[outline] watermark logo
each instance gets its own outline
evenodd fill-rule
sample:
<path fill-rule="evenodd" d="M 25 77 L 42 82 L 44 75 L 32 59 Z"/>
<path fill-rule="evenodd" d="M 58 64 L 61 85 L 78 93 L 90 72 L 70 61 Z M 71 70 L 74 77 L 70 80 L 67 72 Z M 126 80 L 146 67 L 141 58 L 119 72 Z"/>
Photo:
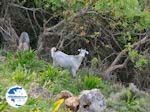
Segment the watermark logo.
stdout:
<path fill-rule="evenodd" d="M 24 105 L 26 102 L 28 98 L 27 94 L 25 90 L 25 89 L 20 86 L 14 86 L 10 87 L 7 91 L 6 96 L 6 100 L 10 106 L 17 108 Z"/>

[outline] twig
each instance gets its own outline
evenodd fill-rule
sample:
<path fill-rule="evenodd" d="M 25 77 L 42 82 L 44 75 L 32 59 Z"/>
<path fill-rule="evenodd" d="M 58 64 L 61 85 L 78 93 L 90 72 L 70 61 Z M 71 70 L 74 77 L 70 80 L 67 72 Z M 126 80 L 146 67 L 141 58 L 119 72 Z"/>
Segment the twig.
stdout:
<path fill-rule="evenodd" d="M 105 30 L 110 36 L 119 49 L 122 50 L 121 46 L 119 44 L 116 40 L 113 34 L 108 30 L 104 27 L 103 26 L 103 30 Z"/>
<path fill-rule="evenodd" d="M 10 37 L 11 37 L 10 34 L 11 33 L 9 33 L 0 26 L 0 28 L 4 33 Z"/>
<path fill-rule="evenodd" d="M 82 10 L 77 13 L 69 18 L 68 19 L 64 19 L 57 24 L 51 27 L 46 29 L 46 31 L 53 31 L 57 28 L 61 26 L 67 22 L 67 21 L 71 21 L 75 18 L 80 16 L 84 16 L 82 15 L 87 14 L 88 10 L 87 12 L 88 9 L 85 9 L 87 10 L 82 12 Z"/>
<path fill-rule="evenodd" d="M 33 11 L 33 17 L 35 21 L 35 22 L 41 31 L 41 29 L 42 29 L 38 22 L 36 18 L 36 14 L 35 16 L 36 11 Z"/>
<path fill-rule="evenodd" d="M 19 5 L 12 3 L 8 4 L 11 6 L 20 8 L 25 10 L 34 11 L 40 10 L 42 8 L 29 8 Z"/>
<path fill-rule="evenodd" d="M 30 16 L 27 10 L 26 9 L 27 16 L 31 25 L 32 28 L 34 33 L 34 36 L 37 37 L 37 34 L 32 23 Z"/>

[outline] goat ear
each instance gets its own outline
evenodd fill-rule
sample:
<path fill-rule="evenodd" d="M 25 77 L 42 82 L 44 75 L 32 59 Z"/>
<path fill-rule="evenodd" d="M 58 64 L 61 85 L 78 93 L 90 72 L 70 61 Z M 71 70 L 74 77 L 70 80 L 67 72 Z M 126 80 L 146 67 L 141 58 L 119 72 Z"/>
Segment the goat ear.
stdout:
<path fill-rule="evenodd" d="M 89 54 L 88 50 L 87 52 L 86 50 L 86 54 Z"/>
<path fill-rule="evenodd" d="M 79 53 L 81 50 L 82 49 L 78 49 Z"/>

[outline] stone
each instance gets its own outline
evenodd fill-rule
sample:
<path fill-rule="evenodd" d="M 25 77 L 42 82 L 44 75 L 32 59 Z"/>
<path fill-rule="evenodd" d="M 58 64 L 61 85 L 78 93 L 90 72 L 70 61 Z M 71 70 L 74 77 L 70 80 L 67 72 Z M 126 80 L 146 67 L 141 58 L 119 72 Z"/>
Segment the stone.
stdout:
<path fill-rule="evenodd" d="M 73 94 L 69 91 L 65 90 L 63 91 L 62 91 L 56 96 L 55 100 L 61 99 L 63 99 L 61 98 L 66 99 L 73 96 Z"/>
<path fill-rule="evenodd" d="M 40 86 L 36 83 L 32 83 L 29 91 L 29 96 L 35 98 L 35 99 L 40 98 L 47 100 L 47 99 L 51 98 L 52 95 L 47 89 Z"/>
<path fill-rule="evenodd" d="M 80 101 L 79 112 L 103 112 L 106 107 L 106 102 L 104 97 L 101 93 L 99 89 L 94 89 L 90 90 L 86 90 L 82 91 L 79 97 Z"/>
<path fill-rule="evenodd" d="M 78 112 L 77 111 L 79 107 L 79 97 L 73 96 L 74 97 L 70 97 L 65 100 L 65 106 L 74 112 Z"/>
<path fill-rule="evenodd" d="M 5 56 L 1 56 L 0 54 L 0 61 L 2 61 L 2 62 L 6 60 L 6 57 Z"/>

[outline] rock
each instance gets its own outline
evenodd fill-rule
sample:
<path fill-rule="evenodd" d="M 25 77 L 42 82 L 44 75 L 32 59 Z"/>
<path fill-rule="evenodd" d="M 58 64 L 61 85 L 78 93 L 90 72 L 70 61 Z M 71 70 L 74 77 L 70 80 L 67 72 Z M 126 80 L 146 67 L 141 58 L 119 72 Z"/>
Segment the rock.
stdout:
<path fill-rule="evenodd" d="M 56 96 L 55 100 L 61 99 L 63 99 L 61 98 L 66 99 L 73 96 L 74 95 L 70 92 L 66 90 L 63 91 L 62 91 Z"/>
<path fill-rule="evenodd" d="M 36 83 L 32 83 L 30 88 L 29 95 L 31 97 L 36 98 L 34 99 L 39 98 L 46 99 L 46 100 L 50 98 L 51 98 L 52 94 L 50 94 L 50 92 L 46 89 L 40 86 Z"/>
<path fill-rule="evenodd" d="M 3 61 L 1 62 L 5 61 L 6 57 L 5 56 L 1 56 L 0 54 L 0 61 Z"/>
<path fill-rule="evenodd" d="M 72 96 L 74 97 L 70 97 L 65 100 L 65 106 L 74 112 L 78 112 L 77 111 L 79 107 L 79 97 L 76 97 Z"/>
<path fill-rule="evenodd" d="M 85 90 L 81 92 L 80 97 L 79 95 L 80 101 L 79 112 L 103 112 L 106 107 L 106 102 L 103 95 L 101 93 L 99 89 L 93 89 L 91 90 Z"/>

